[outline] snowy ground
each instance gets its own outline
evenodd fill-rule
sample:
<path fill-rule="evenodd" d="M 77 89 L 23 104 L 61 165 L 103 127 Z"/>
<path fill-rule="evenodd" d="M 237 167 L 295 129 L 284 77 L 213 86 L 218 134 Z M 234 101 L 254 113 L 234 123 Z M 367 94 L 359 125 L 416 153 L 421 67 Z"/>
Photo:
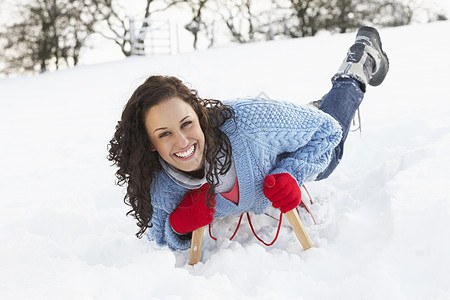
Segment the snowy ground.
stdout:
<path fill-rule="evenodd" d="M 170 57 L 134 58 L 107 64 L 82 67 L 34 77 L 0 80 L 1 175 L 0 224 L 0 299 L 398 299 L 450 299 L 450 203 L 448 194 L 450 161 L 450 105 L 448 93 L 450 62 L 450 21 L 381 30 L 385 50 L 391 59 L 391 70 L 382 86 L 369 89 L 362 107 L 362 135 L 353 132 L 349 137 L 343 162 L 330 179 L 306 185 L 317 203 L 311 207 L 319 224 L 315 225 L 303 211 L 301 217 L 316 247 L 304 252 L 286 223 L 282 228 L 279 240 L 269 249 L 256 241 L 245 221 L 233 242 L 227 240 L 235 228 L 237 217 L 213 222 L 214 235 L 220 239 L 215 242 L 205 235 L 202 262 L 193 267 L 187 265 L 189 251 L 174 252 L 133 236 L 137 229 L 133 219 L 124 217 L 128 208 L 122 203 L 123 191 L 114 185 L 114 170 L 106 159 L 106 148 L 124 104 L 134 89 L 150 74 L 169 74 L 181 77 L 200 92 L 200 96 L 221 99 L 258 95 L 262 90 L 271 98 L 303 103 L 320 98 L 330 87 L 329 79 L 336 70 L 354 38 L 354 34 L 319 37 L 225 48 Z M 277 222 L 266 216 L 254 216 L 253 221 L 263 239 L 272 240 Z"/>

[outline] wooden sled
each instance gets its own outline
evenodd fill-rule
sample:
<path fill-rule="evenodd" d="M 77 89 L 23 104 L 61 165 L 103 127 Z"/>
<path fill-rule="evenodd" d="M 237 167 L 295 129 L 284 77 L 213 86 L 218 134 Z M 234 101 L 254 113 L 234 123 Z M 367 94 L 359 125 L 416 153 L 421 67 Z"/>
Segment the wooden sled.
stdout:
<path fill-rule="evenodd" d="M 312 242 L 303 225 L 295 208 L 292 210 L 285 213 L 285 214 L 292 228 L 304 250 L 306 250 L 314 246 L 313 245 Z M 194 265 L 201 260 L 201 249 L 203 240 L 204 230 L 206 226 L 204 226 L 193 231 L 191 242 L 190 256 L 189 261 L 189 265 Z"/>

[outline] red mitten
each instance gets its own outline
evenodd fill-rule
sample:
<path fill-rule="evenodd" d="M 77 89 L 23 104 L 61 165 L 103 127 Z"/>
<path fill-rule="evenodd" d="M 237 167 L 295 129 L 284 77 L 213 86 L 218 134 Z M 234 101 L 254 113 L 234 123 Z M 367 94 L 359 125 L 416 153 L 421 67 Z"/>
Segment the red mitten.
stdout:
<path fill-rule="evenodd" d="M 274 208 L 280 208 L 281 212 L 285 213 L 293 209 L 299 205 L 301 201 L 301 191 L 299 186 L 297 182 L 290 174 L 286 173 L 280 173 L 266 176 L 264 182 L 263 191 L 265 196 L 271 201 Z"/>
<path fill-rule="evenodd" d="M 191 190 L 186 193 L 178 207 L 169 215 L 169 221 L 174 231 L 179 234 L 185 234 L 206 225 L 211 223 L 213 220 L 213 216 L 215 212 L 214 206 L 215 206 L 214 195 L 212 201 L 213 206 L 210 209 L 207 205 L 206 194 L 209 188 L 209 184 L 205 184 L 198 189 Z"/>

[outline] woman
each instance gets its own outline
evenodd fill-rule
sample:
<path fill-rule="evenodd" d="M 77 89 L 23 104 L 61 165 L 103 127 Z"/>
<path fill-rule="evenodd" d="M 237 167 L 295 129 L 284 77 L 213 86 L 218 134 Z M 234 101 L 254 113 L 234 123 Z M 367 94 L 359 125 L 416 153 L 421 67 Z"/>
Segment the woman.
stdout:
<path fill-rule="evenodd" d="M 262 100 L 242 100 L 231 102 L 223 102 L 198 98 L 197 91 L 187 88 L 177 77 L 151 76 L 135 91 L 126 105 L 109 146 L 109 159 L 120 168 L 116 173 L 119 185 L 128 184 L 125 202 L 133 208 L 129 213 L 135 217 L 140 228 L 136 236 L 141 237 L 149 227 L 149 239 L 175 250 L 189 248 L 192 231 L 210 223 L 215 218 L 251 211 L 260 215 L 271 205 L 284 213 L 298 206 L 301 200 L 300 186 L 306 181 L 326 179 L 336 167 L 342 157 L 344 144 L 354 114 L 362 100 L 367 83 L 374 86 L 381 84 L 388 70 L 389 63 L 386 55 L 382 50 L 380 38 L 375 28 L 361 27 L 358 32 L 356 38 L 339 70 L 332 79 L 333 87 L 324 98 L 318 110 L 287 103 Z"/>

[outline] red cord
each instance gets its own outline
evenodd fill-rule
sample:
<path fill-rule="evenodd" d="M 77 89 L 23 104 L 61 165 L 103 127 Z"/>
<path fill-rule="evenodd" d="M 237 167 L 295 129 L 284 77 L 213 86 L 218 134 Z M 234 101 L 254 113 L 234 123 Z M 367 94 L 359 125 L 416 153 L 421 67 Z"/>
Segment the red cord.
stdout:
<path fill-rule="evenodd" d="M 281 226 L 282 220 L 282 215 L 284 215 L 280 212 L 279 224 L 277 230 L 276 235 L 273 241 L 270 243 L 269 244 L 264 242 L 261 238 L 259 238 L 254 229 L 252 225 L 250 217 L 248 212 L 246 212 L 249 223 L 250 226 L 253 233 L 257 239 L 265 245 L 268 246 L 270 246 L 274 244 L 278 237 Z"/>
<path fill-rule="evenodd" d="M 270 246 L 274 244 L 278 237 L 280 230 L 282 222 L 282 219 L 283 213 L 280 212 L 279 224 L 278 225 L 277 231 L 275 237 L 271 243 L 267 243 L 262 240 L 256 233 L 254 229 L 248 212 L 246 214 L 251 229 L 256 238 L 266 246 Z M 244 214 L 241 214 L 239 219 L 238 224 L 233 234 L 230 238 L 230 241 L 234 238 L 237 233 L 237 232 L 240 227 L 243 215 Z M 307 211 L 311 216 L 315 224 L 317 224 L 308 205 L 306 203 L 302 203 Z M 308 195 L 311 204 L 315 203 L 314 202 L 305 185 L 303 185 L 303 187 Z M 212 239 L 216 241 L 218 239 L 214 237 L 213 238 L 211 231 L 211 222 L 209 225 L 209 234 Z M 268 215 L 270 214 L 264 213 L 268 216 L 274 219 L 276 219 L 275 217 Z M 298 206 L 297 209 L 297 214 L 298 212 Z"/>
<path fill-rule="evenodd" d="M 284 214 L 280 213 L 280 215 L 279 222 L 276 234 L 274 239 L 271 243 L 267 243 L 262 240 L 256 233 L 254 229 L 248 212 L 246 213 L 249 223 L 250 227 L 253 233 L 258 240 L 264 244 L 264 245 L 269 246 L 273 245 L 277 239 L 279 234 L 282 222 L 282 215 Z M 239 219 L 238 224 L 232 236 L 230 237 L 230 241 L 234 238 L 237 233 L 237 232 L 240 227 L 243 215 L 242 213 Z M 210 237 L 214 240 L 217 240 L 217 238 L 213 237 L 211 231 L 211 224 L 209 224 L 209 233 Z"/>
<path fill-rule="evenodd" d="M 233 239 L 237 232 L 240 226 L 243 215 L 244 214 L 241 214 L 238 224 L 234 233 L 230 239 L 229 240 L 231 241 Z"/>
<path fill-rule="evenodd" d="M 211 231 L 211 222 L 209 225 L 209 234 L 212 239 L 216 241 L 218 239 L 214 237 L 213 238 Z"/>
<path fill-rule="evenodd" d="M 277 221 L 279 221 L 279 219 L 268 214 L 269 213 L 264 213 L 265 215 Z"/>
<path fill-rule="evenodd" d="M 239 219 L 238 224 L 233 234 L 229 240 L 231 241 L 235 236 L 240 226 L 243 215 L 242 213 Z M 213 238 L 211 231 L 211 222 L 209 225 L 209 234 L 212 239 L 216 241 L 218 239 L 214 237 Z"/>
<path fill-rule="evenodd" d="M 302 185 L 304 189 L 308 195 L 311 205 L 314 204 L 313 200 L 309 192 L 304 184 Z"/>
<path fill-rule="evenodd" d="M 302 199 L 301 204 L 307 211 L 310 215 L 314 223 L 314 224 L 318 225 L 317 224 L 308 204 L 304 201 Z M 310 203 L 312 204 L 314 203 L 311 196 L 308 191 L 305 185 L 303 185 L 303 187 L 308 195 Z M 299 213 L 298 208 L 297 206 L 297 213 Z"/>

